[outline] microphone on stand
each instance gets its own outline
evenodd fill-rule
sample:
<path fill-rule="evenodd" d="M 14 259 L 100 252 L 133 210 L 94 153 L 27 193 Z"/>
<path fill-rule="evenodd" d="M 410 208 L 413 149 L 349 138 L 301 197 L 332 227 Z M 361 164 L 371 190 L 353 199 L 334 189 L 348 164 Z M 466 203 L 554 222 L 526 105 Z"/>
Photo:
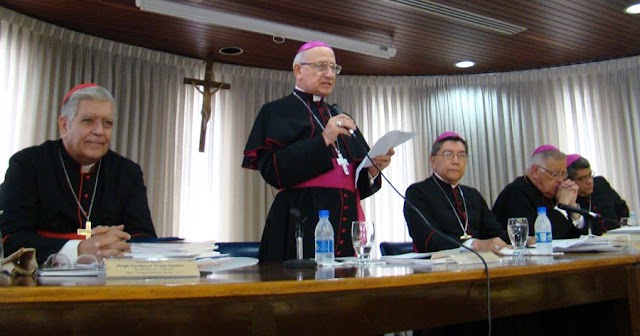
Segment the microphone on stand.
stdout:
<path fill-rule="evenodd" d="M 566 211 L 580 214 L 584 216 L 595 218 L 599 218 L 602 217 L 598 214 L 579 207 L 576 207 L 572 206 L 562 203 L 558 203 L 557 206 L 558 208 Z"/>
<path fill-rule="evenodd" d="M 296 254 L 297 259 L 288 260 L 283 263 L 284 267 L 291 268 L 315 268 L 317 265 L 315 260 L 309 259 L 304 259 L 303 254 L 303 226 L 306 222 L 307 218 L 305 217 L 301 217 L 300 210 L 296 208 L 290 208 L 290 215 L 295 221 Z"/>
<path fill-rule="evenodd" d="M 330 106 L 333 108 L 337 115 L 338 114 L 345 114 L 341 109 L 338 104 L 334 104 Z M 350 129 L 349 128 L 349 133 L 350 133 L 352 137 L 353 135 L 355 138 L 355 134 L 354 130 Z"/>
<path fill-rule="evenodd" d="M 581 214 L 581 215 L 593 218 L 601 219 L 607 221 L 615 223 L 619 223 L 619 221 L 617 220 L 607 218 L 603 217 L 599 214 L 579 207 L 576 207 L 561 203 L 558 203 L 556 207 L 565 211 L 570 212 Z"/>

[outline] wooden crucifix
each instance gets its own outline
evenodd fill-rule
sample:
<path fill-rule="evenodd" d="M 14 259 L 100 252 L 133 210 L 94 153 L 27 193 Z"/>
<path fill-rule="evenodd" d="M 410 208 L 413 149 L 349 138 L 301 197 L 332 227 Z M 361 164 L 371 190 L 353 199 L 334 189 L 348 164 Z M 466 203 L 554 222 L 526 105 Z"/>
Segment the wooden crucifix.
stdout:
<path fill-rule="evenodd" d="M 201 111 L 202 120 L 201 125 L 199 147 L 199 152 L 204 152 L 205 147 L 206 131 L 208 122 L 211 116 L 211 101 L 212 95 L 216 93 L 220 89 L 230 89 L 230 84 L 213 81 L 213 59 L 211 58 L 206 61 L 205 79 L 201 80 L 192 78 L 184 78 L 184 84 L 190 84 L 196 86 L 196 88 L 203 96 L 203 103 Z M 202 89 L 198 88 L 202 85 Z"/>

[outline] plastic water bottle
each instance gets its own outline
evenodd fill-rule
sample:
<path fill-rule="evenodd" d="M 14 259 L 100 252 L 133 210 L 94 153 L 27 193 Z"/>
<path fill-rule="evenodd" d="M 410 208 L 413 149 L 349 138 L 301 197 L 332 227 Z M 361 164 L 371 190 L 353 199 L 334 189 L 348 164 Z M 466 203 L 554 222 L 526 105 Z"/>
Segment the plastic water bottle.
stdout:
<path fill-rule="evenodd" d="M 334 232 L 331 224 L 329 220 L 329 210 L 319 210 L 319 221 L 315 229 L 315 261 L 318 263 L 334 262 Z"/>
<path fill-rule="evenodd" d="M 640 224 L 637 219 L 635 211 L 631 211 L 629 212 L 629 216 L 628 225 L 631 226 L 637 226 Z"/>
<path fill-rule="evenodd" d="M 537 207 L 537 213 L 538 215 L 534 225 L 536 241 L 536 250 L 543 254 L 550 254 L 553 252 L 552 241 L 552 228 L 551 223 L 549 219 L 546 214 L 546 207 Z"/>

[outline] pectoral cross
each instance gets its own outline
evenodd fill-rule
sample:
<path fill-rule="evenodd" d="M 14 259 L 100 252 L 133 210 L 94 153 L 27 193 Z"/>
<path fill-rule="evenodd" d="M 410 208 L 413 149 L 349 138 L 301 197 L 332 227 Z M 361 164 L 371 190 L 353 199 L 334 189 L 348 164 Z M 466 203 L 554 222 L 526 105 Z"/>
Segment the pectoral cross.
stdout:
<path fill-rule="evenodd" d="M 460 239 L 464 240 L 468 240 L 468 239 L 472 238 L 472 236 L 465 232 L 461 237 L 460 235 Z"/>
<path fill-rule="evenodd" d="M 91 224 L 92 224 L 91 221 L 87 220 L 86 223 L 86 225 L 84 229 L 77 229 L 77 234 L 85 236 L 85 239 L 87 239 L 91 238 L 91 229 L 92 231 Z"/>
<path fill-rule="evenodd" d="M 199 147 L 199 151 L 204 152 L 205 145 L 207 124 L 211 116 L 211 103 L 212 95 L 216 93 L 220 89 L 230 89 L 230 84 L 213 81 L 213 59 L 206 60 L 205 79 L 201 80 L 190 78 L 184 78 L 184 84 L 190 84 L 195 85 L 197 90 L 203 95 L 203 103 L 201 111 L 201 116 L 202 116 Z M 203 86 L 202 91 L 197 85 Z"/>
<path fill-rule="evenodd" d="M 344 158 L 340 152 L 338 152 L 337 155 L 337 162 L 343 169 L 345 175 L 349 175 L 348 165 L 348 161 Z"/>

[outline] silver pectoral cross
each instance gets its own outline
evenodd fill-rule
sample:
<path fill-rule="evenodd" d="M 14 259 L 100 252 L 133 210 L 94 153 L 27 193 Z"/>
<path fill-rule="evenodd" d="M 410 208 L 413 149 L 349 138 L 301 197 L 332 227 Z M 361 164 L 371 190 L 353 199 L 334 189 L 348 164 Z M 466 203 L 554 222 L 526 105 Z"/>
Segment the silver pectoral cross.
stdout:
<path fill-rule="evenodd" d="M 338 152 L 337 155 L 337 162 L 343 169 L 345 175 L 349 175 L 348 165 L 348 161 L 344 158 L 340 152 Z"/>
<path fill-rule="evenodd" d="M 472 236 L 465 232 L 464 233 L 461 237 L 460 235 L 460 239 L 464 240 L 468 240 L 468 239 L 472 238 Z"/>

